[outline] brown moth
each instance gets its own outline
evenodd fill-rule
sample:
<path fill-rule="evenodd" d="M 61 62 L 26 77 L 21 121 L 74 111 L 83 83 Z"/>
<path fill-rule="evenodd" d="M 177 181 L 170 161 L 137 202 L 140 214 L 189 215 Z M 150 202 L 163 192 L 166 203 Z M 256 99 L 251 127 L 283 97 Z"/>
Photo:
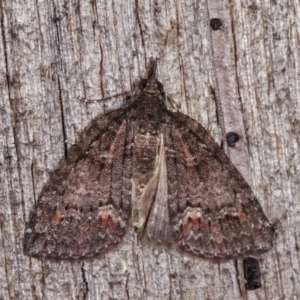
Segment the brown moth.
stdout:
<path fill-rule="evenodd" d="M 149 238 L 158 242 L 171 243 L 188 252 L 198 256 L 217 258 L 231 258 L 251 252 L 269 250 L 272 246 L 274 230 L 249 186 L 222 150 L 203 127 L 191 118 L 181 113 L 168 110 L 165 104 L 169 100 L 164 93 L 162 84 L 156 80 L 156 61 L 152 61 L 147 79 L 140 80 L 139 89 L 128 106 L 99 117 L 83 133 L 79 143 L 70 149 L 67 160 L 54 173 L 48 185 L 44 188 L 25 232 L 24 249 L 26 254 L 39 257 L 68 258 L 88 258 L 104 252 L 120 242 L 130 224 L 138 230 L 140 238 Z"/>

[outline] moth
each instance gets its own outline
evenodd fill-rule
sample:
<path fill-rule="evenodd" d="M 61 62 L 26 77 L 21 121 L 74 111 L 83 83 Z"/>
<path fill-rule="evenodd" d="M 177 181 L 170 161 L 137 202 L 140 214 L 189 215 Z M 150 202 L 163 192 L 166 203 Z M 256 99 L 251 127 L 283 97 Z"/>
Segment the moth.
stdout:
<path fill-rule="evenodd" d="M 198 256 L 214 258 L 232 258 L 254 251 L 264 251 L 272 248 L 273 234 L 274 230 L 249 186 L 223 151 L 204 128 L 193 119 L 178 111 L 174 112 L 168 109 L 166 105 L 170 100 L 166 95 L 161 84 L 156 78 L 157 61 L 151 61 L 147 79 L 141 79 L 138 89 L 127 106 L 96 118 L 82 134 L 80 142 L 71 148 L 67 158 L 53 174 L 49 182 L 42 191 L 35 210 L 25 231 L 24 244 L 25 253 L 32 256 L 67 259 L 93 257 L 110 249 L 121 242 L 129 226 L 133 226 L 141 239 L 149 239 L 161 243 L 171 244 L 182 250 Z"/>

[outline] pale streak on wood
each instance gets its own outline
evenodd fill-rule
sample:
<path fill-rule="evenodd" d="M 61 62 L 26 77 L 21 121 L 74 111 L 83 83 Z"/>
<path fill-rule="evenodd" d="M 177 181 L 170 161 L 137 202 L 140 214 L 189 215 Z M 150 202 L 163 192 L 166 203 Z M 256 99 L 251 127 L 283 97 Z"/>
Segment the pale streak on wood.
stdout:
<path fill-rule="evenodd" d="M 229 155 L 232 161 L 249 184 L 251 184 L 250 176 L 249 172 L 248 155 L 247 147 L 245 139 L 245 132 L 240 99 L 237 82 L 237 78 L 235 61 L 236 59 L 234 33 L 234 29 L 231 25 L 232 17 L 232 12 L 230 8 L 230 1 L 213 0 L 207 2 L 210 19 L 215 18 L 219 18 L 223 24 L 218 31 L 211 30 L 211 35 L 215 73 L 217 84 L 216 91 L 217 101 L 219 102 L 221 117 L 221 122 L 225 129 L 224 138 L 228 132 L 235 132 L 240 136 L 240 140 L 236 144 L 234 148 L 228 147 Z"/>
<path fill-rule="evenodd" d="M 249 290 L 251 291 L 247 291 L 247 298 L 245 299 L 250 300 L 262 300 L 262 299 L 259 295 L 259 291 L 255 290 Z"/>
<path fill-rule="evenodd" d="M 220 18 L 222 25 L 219 30 L 211 32 L 215 72 L 217 80 L 217 90 L 216 94 L 219 102 L 223 125 L 225 131 L 224 136 L 229 132 L 234 132 L 238 134 L 240 138 L 233 148 L 227 147 L 231 159 L 243 176 L 247 182 L 251 185 L 251 180 L 248 159 L 248 151 L 245 139 L 245 131 L 243 119 L 243 114 L 237 82 L 236 63 L 235 64 L 236 56 L 234 29 L 231 24 L 232 18 L 232 7 L 230 7 L 230 1 L 214 0 L 207 2 L 210 19 L 215 18 Z M 243 276 L 239 276 L 240 287 L 243 293 L 244 299 L 259 300 L 258 293 L 262 294 L 262 290 L 253 292 L 246 290 Z M 243 261 L 241 258 L 238 262 L 239 270 L 243 275 Z"/>

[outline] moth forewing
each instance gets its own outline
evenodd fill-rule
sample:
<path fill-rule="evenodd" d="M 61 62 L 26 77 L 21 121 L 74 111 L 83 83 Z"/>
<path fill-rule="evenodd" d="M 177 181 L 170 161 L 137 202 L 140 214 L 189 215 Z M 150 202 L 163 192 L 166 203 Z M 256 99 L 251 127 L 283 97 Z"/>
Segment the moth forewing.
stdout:
<path fill-rule="evenodd" d="M 165 153 L 164 138 L 162 133 L 161 135 L 161 139 L 159 157 L 158 171 L 159 175 L 157 187 L 150 213 L 146 226 L 145 232 L 148 237 L 159 242 L 164 242 L 168 243 L 171 242 L 171 228 L 169 216 L 168 198 L 167 179 L 167 171 Z"/>
<path fill-rule="evenodd" d="M 157 136 L 151 136 L 148 134 L 141 134 L 136 136 L 134 143 L 136 150 L 134 154 L 133 165 L 132 188 L 132 220 L 133 226 L 142 231 L 146 224 L 156 192 L 159 178 L 159 169 L 161 157 L 160 152 L 162 140 L 161 135 Z M 148 168 L 141 167 L 140 162 L 147 164 Z M 147 149 L 151 151 L 144 151 L 147 144 Z"/>

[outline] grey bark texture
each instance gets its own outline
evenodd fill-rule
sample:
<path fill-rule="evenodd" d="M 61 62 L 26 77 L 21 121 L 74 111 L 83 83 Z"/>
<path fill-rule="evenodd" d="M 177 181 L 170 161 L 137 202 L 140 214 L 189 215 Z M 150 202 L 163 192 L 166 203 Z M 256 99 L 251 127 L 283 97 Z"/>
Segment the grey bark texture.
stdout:
<path fill-rule="evenodd" d="M 0 67 L 0 123 L 0 204 L 0 299 L 273 299 L 300 299 L 300 258 L 299 253 L 300 217 L 300 150 L 300 81 L 299 72 L 300 2 L 295 0 L 269 1 L 263 0 L 159 1 L 55 0 L 17 1 L 5 0 L 1 2 Z M 158 58 L 158 75 L 166 91 L 181 107 L 181 111 L 195 119 L 207 129 L 220 145 L 223 140 L 225 149 L 255 193 L 269 219 L 277 225 L 277 236 L 272 251 L 256 256 L 260 263 L 262 287 L 252 292 L 245 291 L 242 264 L 242 259 L 217 261 L 188 256 L 168 248 L 142 247 L 137 241 L 133 232 L 129 231 L 123 243 L 113 251 L 94 259 L 77 261 L 41 260 L 23 255 L 23 240 L 25 225 L 33 211 L 40 192 L 50 173 L 67 154 L 71 144 L 75 143 L 81 131 L 98 115 L 121 107 L 125 97 L 115 95 L 131 91 L 140 78 L 145 76 L 150 57 Z M 225 136 L 230 130 L 240 134 L 240 140 L 234 148 L 226 148 Z M 220 18 L 223 24 L 218 31 L 213 31 L 209 25 L 211 18 Z M 110 98 L 92 103 L 84 101 Z"/>

